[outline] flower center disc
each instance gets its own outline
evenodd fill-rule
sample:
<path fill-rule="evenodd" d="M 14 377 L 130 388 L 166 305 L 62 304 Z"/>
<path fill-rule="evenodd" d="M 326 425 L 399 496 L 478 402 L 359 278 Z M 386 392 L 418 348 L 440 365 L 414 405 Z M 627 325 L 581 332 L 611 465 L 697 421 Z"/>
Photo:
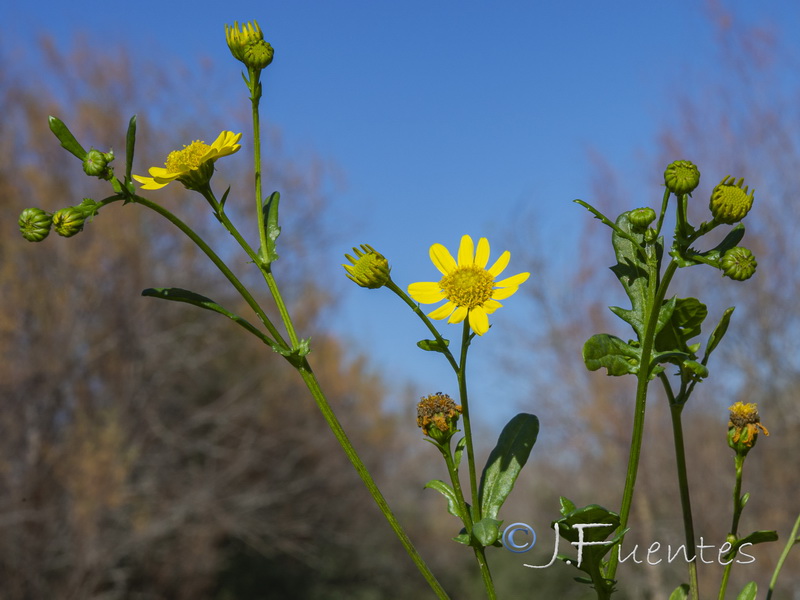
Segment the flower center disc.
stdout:
<path fill-rule="evenodd" d="M 460 267 L 443 277 L 439 283 L 448 300 L 460 307 L 471 309 L 491 299 L 494 282 L 494 277 L 486 270 L 473 265 Z"/>
<path fill-rule="evenodd" d="M 210 147 L 204 142 L 198 140 L 193 142 L 181 150 L 171 152 L 168 156 L 165 165 L 168 172 L 175 173 L 179 173 L 198 168 L 202 158 L 207 152 Z"/>

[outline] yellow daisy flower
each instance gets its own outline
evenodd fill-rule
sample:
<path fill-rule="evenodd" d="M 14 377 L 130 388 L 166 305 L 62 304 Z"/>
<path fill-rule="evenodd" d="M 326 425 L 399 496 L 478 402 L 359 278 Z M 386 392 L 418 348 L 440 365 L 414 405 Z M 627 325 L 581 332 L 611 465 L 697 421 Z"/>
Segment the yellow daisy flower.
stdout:
<path fill-rule="evenodd" d="M 230 131 L 223 131 L 213 143 L 209 145 L 202 141 L 197 140 L 177 151 L 171 152 L 168 156 L 164 167 L 152 167 L 148 169 L 150 177 L 133 175 L 133 178 L 143 184 L 142 189 L 153 190 L 162 188 L 176 179 L 180 181 L 189 189 L 196 189 L 208 183 L 213 173 L 213 164 L 217 159 L 237 152 L 241 146 L 237 143 L 243 134 L 235 134 Z"/>
<path fill-rule="evenodd" d="M 448 319 L 448 323 L 460 323 L 467 319 L 472 330 L 479 335 L 485 334 L 489 328 L 488 316 L 503 305 L 498 301 L 511 296 L 518 290 L 518 286 L 528 279 L 529 273 L 521 273 L 495 282 L 509 263 L 510 253 L 506 250 L 489 269 L 485 268 L 489 261 L 490 247 L 486 238 L 480 238 L 476 249 L 470 236 L 465 235 L 461 238 L 457 262 L 442 244 L 433 244 L 430 249 L 431 261 L 444 276 L 437 282 L 420 282 L 409 285 L 408 293 L 417 302 L 427 304 L 448 300 L 444 304 L 427 315 L 434 319 Z"/>

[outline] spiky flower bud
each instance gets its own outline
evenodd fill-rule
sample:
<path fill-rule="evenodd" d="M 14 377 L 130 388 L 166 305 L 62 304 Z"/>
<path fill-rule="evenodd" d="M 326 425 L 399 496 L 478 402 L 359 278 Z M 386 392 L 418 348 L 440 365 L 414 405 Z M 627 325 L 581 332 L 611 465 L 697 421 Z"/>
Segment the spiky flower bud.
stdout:
<path fill-rule="evenodd" d="M 85 173 L 90 176 L 94 176 L 106 180 L 110 180 L 113 176 L 113 169 L 107 165 L 114 160 L 114 155 L 113 150 L 107 153 L 103 153 L 93 148 L 87 153 L 83 161 L 83 168 Z"/>
<path fill-rule="evenodd" d="M 457 431 L 457 422 L 462 410 L 461 406 L 455 404 L 448 394 L 437 393 L 422 398 L 417 407 L 418 416 L 417 423 L 422 430 L 423 434 L 431 438 L 440 444 L 446 444 Z"/>
<path fill-rule="evenodd" d="M 39 242 L 45 239 L 49 234 L 52 223 L 52 214 L 38 208 L 26 208 L 21 212 L 18 222 L 21 234 L 27 240 L 31 242 Z"/>
<path fill-rule="evenodd" d="M 356 258 L 346 253 L 345 257 L 353 264 L 349 265 L 343 264 L 347 277 L 362 287 L 373 289 L 379 288 L 385 285 L 390 279 L 390 269 L 387 259 L 368 245 L 362 244 L 359 248 L 353 248 Z"/>
<path fill-rule="evenodd" d="M 629 219 L 634 230 L 638 232 L 644 232 L 647 228 L 656 218 L 656 213 L 652 208 L 646 207 L 644 208 L 638 208 L 629 212 Z"/>
<path fill-rule="evenodd" d="M 56 233 L 64 237 L 71 237 L 82 231 L 86 217 L 85 211 L 78 207 L 73 206 L 61 209 L 54 213 L 52 221 L 53 227 Z"/>
<path fill-rule="evenodd" d="M 726 176 L 714 189 L 712 193 L 709 207 L 714 218 L 718 223 L 731 224 L 741 221 L 748 213 L 752 207 L 754 199 L 754 190 L 748 194 L 748 186 L 742 187 L 745 179 L 741 178 L 737 181 L 731 176 Z"/>
<path fill-rule="evenodd" d="M 730 415 L 728 426 L 728 433 L 727 437 L 729 446 L 740 455 L 746 455 L 756 442 L 759 431 L 769 436 L 768 430 L 761 424 L 756 404 L 752 403 L 745 404 L 740 401 L 729 407 Z"/>
<path fill-rule="evenodd" d="M 689 161 L 683 160 L 678 160 L 670 164 L 665 171 L 664 176 L 665 184 L 669 191 L 677 195 L 686 194 L 690 194 L 699 185 L 700 173 L 697 167 Z"/>
<path fill-rule="evenodd" d="M 726 251 L 720 262 L 720 267 L 723 271 L 723 275 L 738 281 L 744 281 L 752 277 L 756 270 L 757 266 L 757 262 L 753 254 L 749 249 L 737 246 Z"/>

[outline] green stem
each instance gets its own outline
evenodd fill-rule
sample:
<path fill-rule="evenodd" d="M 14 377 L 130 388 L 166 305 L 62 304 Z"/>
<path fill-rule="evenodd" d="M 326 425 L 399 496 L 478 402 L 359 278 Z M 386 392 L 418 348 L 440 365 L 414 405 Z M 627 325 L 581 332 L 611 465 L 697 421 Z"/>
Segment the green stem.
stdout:
<path fill-rule="evenodd" d="M 487 591 L 487 595 L 490 600 L 496 600 L 497 597 L 488 563 L 485 554 L 485 548 L 481 546 L 475 546 L 474 549 L 475 555 L 479 565 L 484 583 Z"/>
<path fill-rule="evenodd" d="M 675 402 L 670 405 L 677 471 L 684 526 L 685 541 L 687 550 L 694 553 L 696 548 L 695 541 L 686 460 L 684 439 L 681 416 L 684 404 Z M 689 574 L 690 596 L 692 600 L 699 600 L 699 585 L 697 571 L 697 561 L 693 560 L 688 563 Z"/>
<path fill-rule="evenodd" d="M 733 493 L 733 510 L 732 523 L 728 539 L 730 541 L 736 540 L 737 536 L 739 521 L 744 508 L 741 499 L 741 493 L 743 473 L 743 468 L 745 457 L 744 455 L 737 453 L 735 457 L 735 481 Z M 730 574 L 736 553 L 734 553 L 724 568 L 718 598 L 720 600 L 724 599 Z"/>
<path fill-rule="evenodd" d="M 462 407 L 462 421 L 464 426 L 470 483 L 470 490 L 472 501 L 473 518 L 475 522 L 482 520 L 482 514 L 478 492 L 476 468 L 470 418 L 466 376 L 466 362 L 469 343 L 469 321 L 465 319 L 463 326 L 460 363 L 457 374 L 460 400 Z"/>
<path fill-rule="evenodd" d="M 223 274 L 248 304 L 271 333 L 276 336 L 276 344 L 286 347 L 269 318 L 247 289 L 230 269 L 200 236 L 184 222 L 167 209 L 140 196 L 134 195 L 131 200 L 156 212 L 176 226 L 200 248 Z"/>
<path fill-rule="evenodd" d="M 449 599 L 449 597 L 428 567 L 397 520 L 368 470 L 354 448 L 328 402 L 307 360 L 303 358 L 298 370 L 328 425 L 370 493 L 409 555 L 439 599 Z"/>
<path fill-rule="evenodd" d="M 450 452 L 450 442 L 448 441 L 446 448 L 437 444 L 445 460 L 455 495 L 459 504 L 459 508 L 463 516 L 463 520 L 468 536 L 472 537 L 472 529 L 473 525 L 472 516 L 469 510 L 463 493 L 457 468 Z"/>
<path fill-rule="evenodd" d="M 798 532 L 800 529 L 800 516 L 799 514 L 788 540 L 783 550 L 773 573 L 766 598 L 766 600 L 771 600 L 774 588 L 777 582 L 778 576 L 789 553 L 793 546 L 800 541 L 798 537 Z"/>
<path fill-rule="evenodd" d="M 643 438 L 647 391 L 651 369 L 650 363 L 654 347 L 656 327 L 661 306 L 671 279 L 678 267 L 674 260 L 668 264 L 661 282 L 657 281 L 658 269 L 657 259 L 652 253 L 648 253 L 648 295 L 652 300 L 642 346 L 641 360 L 637 377 L 637 385 L 633 429 L 625 484 L 620 512 L 620 525 L 618 532 L 624 531 L 627 527 L 637 475 Z M 606 575 L 608 579 L 614 579 L 619 559 L 618 553 L 612 551 Z"/>

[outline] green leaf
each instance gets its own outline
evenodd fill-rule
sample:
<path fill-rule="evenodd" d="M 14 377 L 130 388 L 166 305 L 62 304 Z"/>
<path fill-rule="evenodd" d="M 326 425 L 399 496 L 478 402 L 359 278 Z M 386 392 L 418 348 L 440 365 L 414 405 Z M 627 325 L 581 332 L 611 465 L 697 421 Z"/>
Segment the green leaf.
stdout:
<path fill-rule="evenodd" d="M 460 464 L 465 447 L 466 443 L 466 437 L 463 437 L 457 442 L 454 453 L 454 463 L 456 468 L 458 468 Z"/>
<path fill-rule="evenodd" d="M 261 248 L 261 258 L 267 266 L 279 258 L 276 249 L 276 241 L 282 229 L 278 226 L 278 207 L 280 195 L 277 191 L 272 193 L 263 206 L 266 235 L 266 248 Z"/>
<path fill-rule="evenodd" d="M 463 521 L 464 517 L 461 513 L 455 492 L 450 485 L 440 480 L 431 480 L 425 484 L 424 488 L 429 488 L 440 492 L 447 499 L 448 505 L 448 512 L 452 515 L 458 517 Z"/>
<path fill-rule="evenodd" d="M 756 600 L 758 591 L 757 584 L 752 581 L 747 583 L 739 594 L 736 600 Z"/>
<path fill-rule="evenodd" d="M 191 291 L 179 288 L 149 288 L 142 291 L 142 296 L 149 297 L 153 297 L 177 302 L 181 302 L 189 304 L 224 315 L 235 322 L 266 343 L 277 352 L 281 352 L 281 348 L 261 331 L 243 318 L 225 309 L 214 301 L 206 297 Z"/>
<path fill-rule="evenodd" d="M 59 140 L 62 147 L 82 161 L 85 159 L 87 152 L 75 138 L 67 126 L 59 119 L 49 115 L 49 125 L 50 129 Z"/>
<path fill-rule="evenodd" d="M 572 501 L 562 495 L 560 498 L 560 510 L 561 514 L 565 517 L 576 510 L 576 505 Z"/>
<path fill-rule="evenodd" d="M 729 560 L 744 544 L 754 545 L 762 543 L 777 541 L 779 536 L 775 530 L 759 530 L 751 533 L 743 538 L 739 538 L 731 545 L 731 549 L 724 555 L 725 560 Z"/>
<path fill-rule="evenodd" d="M 671 593 L 668 600 L 685 600 L 689 597 L 690 586 L 686 583 L 682 584 Z"/>
<path fill-rule="evenodd" d="M 708 313 L 707 307 L 695 298 L 675 298 L 674 303 L 674 308 L 670 313 L 669 318 L 657 336 L 655 342 L 655 348 L 657 352 L 678 352 L 688 354 L 693 357 L 694 353 L 687 342 L 701 333 L 701 326 Z"/>
<path fill-rule="evenodd" d="M 644 337 L 646 319 L 648 283 L 648 267 L 644 251 L 644 235 L 633 231 L 632 226 L 628 217 L 629 213 L 625 212 L 620 215 L 615 223 L 616 227 L 612 235 L 612 243 L 618 263 L 610 268 L 618 278 L 630 300 L 632 309 L 628 310 L 617 307 L 612 308 L 613 312 L 632 326 L 640 342 Z M 656 251 L 660 253 L 661 247 L 660 239 L 656 246 Z"/>
<path fill-rule="evenodd" d="M 126 180 L 131 180 L 132 167 L 135 149 L 135 141 L 137 122 L 137 118 L 135 114 L 129 121 L 126 136 Z"/>
<path fill-rule="evenodd" d="M 609 334 L 595 334 L 584 345 L 582 353 L 587 369 L 594 371 L 605 367 L 609 376 L 619 376 L 627 374 L 634 374 L 638 372 L 641 354 L 640 349 L 629 344 L 617 337 Z"/>
<path fill-rule="evenodd" d="M 482 516 L 494 519 L 513 488 L 520 471 L 527 461 L 538 435 L 539 423 L 537 416 L 525 413 L 520 413 L 511 419 L 501 432 L 497 444 L 490 454 L 482 474 L 479 492 L 479 499 Z"/>
<path fill-rule="evenodd" d="M 438 340 L 424 339 L 417 342 L 417 346 L 423 350 L 444 353 L 449 345 L 449 340 L 443 339 L 444 345 L 440 344 Z"/>
<path fill-rule="evenodd" d="M 705 363 L 713 350 L 716 348 L 727 331 L 733 311 L 734 311 L 735 307 L 729 307 L 724 312 L 719 322 L 714 330 L 709 337 L 703 361 Z"/>
<path fill-rule="evenodd" d="M 499 529 L 502 522 L 492 518 L 486 517 L 473 524 L 473 536 L 482 547 L 486 547 L 494 545 L 497 543 L 500 537 L 500 531 Z"/>

